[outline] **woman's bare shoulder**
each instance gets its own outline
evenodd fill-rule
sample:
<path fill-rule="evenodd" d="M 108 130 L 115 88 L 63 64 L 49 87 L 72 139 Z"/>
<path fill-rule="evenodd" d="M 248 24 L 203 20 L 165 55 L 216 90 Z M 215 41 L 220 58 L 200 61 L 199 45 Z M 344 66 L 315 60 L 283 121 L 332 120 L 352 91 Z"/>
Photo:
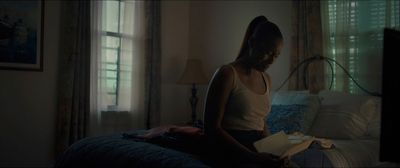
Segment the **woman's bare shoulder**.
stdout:
<path fill-rule="evenodd" d="M 227 65 L 223 65 L 219 67 L 216 71 L 214 76 L 225 77 L 223 78 L 229 77 L 233 77 L 234 71 L 233 73 L 233 68 L 231 64 L 225 64 Z"/>
<path fill-rule="evenodd" d="M 264 75 L 269 81 L 271 77 L 270 76 L 267 72 L 262 72 L 263 76 Z"/>
<path fill-rule="evenodd" d="M 215 72 L 212 78 L 212 83 L 216 84 L 217 83 L 227 86 L 233 86 L 234 80 L 234 74 L 232 66 L 230 64 L 226 64 L 219 67 Z"/>

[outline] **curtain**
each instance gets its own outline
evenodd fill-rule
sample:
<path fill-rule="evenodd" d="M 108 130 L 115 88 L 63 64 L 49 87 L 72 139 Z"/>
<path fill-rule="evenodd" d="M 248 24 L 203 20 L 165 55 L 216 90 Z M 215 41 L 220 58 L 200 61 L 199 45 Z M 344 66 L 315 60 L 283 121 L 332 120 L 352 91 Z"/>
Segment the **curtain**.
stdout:
<path fill-rule="evenodd" d="M 89 123 L 89 90 L 90 82 L 89 78 L 90 72 L 90 31 L 89 27 L 90 23 L 90 4 L 86 1 L 62 1 L 62 20 L 61 25 L 60 48 L 59 77 L 58 81 L 59 85 L 57 122 L 56 131 L 56 153 L 57 155 L 64 151 L 67 147 L 76 141 L 87 136 Z"/>
<path fill-rule="evenodd" d="M 291 77 L 289 81 L 289 90 L 303 90 L 308 89 L 312 93 L 316 93 L 320 90 L 324 88 L 324 65 L 323 61 L 315 61 L 308 63 L 310 64 L 305 63 L 300 65 L 303 61 L 313 56 L 319 55 L 323 55 L 322 44 L 322 30 L 320 8 L 320 1 L 314 0 L 301 1 L 299 0 L 293 0 L 293 30 L 294 34 L 292 38 L 291 61 L 290 69 L 294 72 L 294 76 Z M 297 71 L 293 71 L 298 67 L 299 68 Z"/>
<path fill-rule="evenodd" d="M 160 125 L 160 106 L 161 102 L 160 98 L 161 88 L 161 47 L 160 49 L 161 17 L 160 12 L 161 10 L 160 5 L 161 7 L 160 1 L 146 1 L 147 26 L 146 28 L 147 32 L 147 36 L 146 61 L 146 65 L 148 65 L 146 69 L 146 95 L 145 100 L 146 110 L 147 114 L 146 127 L 149 128 Z"/>
<path fill-rule="evenodd" d="M 327 25 L 323 29 L 325 55 L 334 60 L 341 66 L 336 65 L 332 69 L 326 65 L 326 86 L 332 86 L 332 90 L 358 94 L 372 94 L 379 93 L 381 89 L 381 81 L 383 34 L 383 27 L 395 28 L 399 26 L 399 0 L 384 0 L 380 1 L 372 0 L 343 0 L 339 1 L 335 0 L 321 1 L 321 8 L 323 25 Z M 339 67 L 342 66 L 352 77 L 348 76 L 344 70 Z"/>
<path fill-rule="evenodd" d="M 120 131 L 125 131 L 130 129 L 150 127 L 159 124 L 160 90 L 160 36 L 159 1 L 113 1 L 120 4 L 119 15 L 119 29 L 110 33 L 108 27 L 114 23 L 105 20 L 106 12 L 110 12 L 106 1 L 92 1 L 92 24 L 92 38 L 92 62 L 91 71 L 92 75 L 91 82 L 91 107 L 92 131 L 96 134 Z M 118 82 L 116 91 L 118 92 L 117 102 L 111 109 L 109 103 L 109 97 L 108 93 L 110 88 L 107 79 L 109 74 L 107 62 L 109 58 L 110 52 L 103 47 L 110 44 L 110 38 L 107 34 L 118 37 L 119 42 L 116 42 L 119 54 Z"/>

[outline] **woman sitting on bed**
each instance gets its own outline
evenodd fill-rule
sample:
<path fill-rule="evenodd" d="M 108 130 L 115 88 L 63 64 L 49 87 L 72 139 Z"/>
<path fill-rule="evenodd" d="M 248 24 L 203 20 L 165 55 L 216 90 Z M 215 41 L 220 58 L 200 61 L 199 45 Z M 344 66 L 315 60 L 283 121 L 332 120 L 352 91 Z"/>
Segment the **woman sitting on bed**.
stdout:
<path fill-rule="evenodd" d="M 240 52 L 236 60 L 219 68 L 215 73 L 208 88 L 206 102 L 204 117 L 204 133 L 213 144 L 215 151 L 213 151 L 214 157 L 223 162 L 217 164 L 230 164 L 236 166 L 245 166 L 254 165 L 278 167 L 282 166 L 288 159 L 279 159 L 279 157 L 268 153 L 258 153 L 253 146 L 253 142 L 268 136 L 268 128 L 264 120 L 270 111 L 271 107 L 270 95 L 271 85 L 271 81 L 269 75 L 265 72 L 279 55 L 283 44 L 283 37 L 278 27 L 263 16 L 258 16 L 252 20 L 248 27 Z"/>

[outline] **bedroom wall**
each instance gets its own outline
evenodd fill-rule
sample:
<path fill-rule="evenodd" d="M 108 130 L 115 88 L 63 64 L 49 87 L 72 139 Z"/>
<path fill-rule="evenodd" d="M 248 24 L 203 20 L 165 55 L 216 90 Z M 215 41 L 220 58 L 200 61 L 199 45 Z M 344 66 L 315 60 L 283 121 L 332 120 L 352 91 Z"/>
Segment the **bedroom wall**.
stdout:
<path fill-rule="evenodd" d="M 162 124 L 181 122 L 190 120 L 190 106 L 188 99 L 191 95 L 189 86 L 183 86 L 175 84 L 184 70 L 185 62 L 188 57 L 201 59 L 203 63 L 204 72 L 210 79 L 215 69 L 226 63 L 233 61 L 236 57 L 248 24 L 255 16 L 264 15 L 271 21 L 275 23 L 280 27 L 284 37 L 284 47 L 280 56 L 267 72 L 271 75 L 273 88 L 277 88 L 289 74 L 289 59 L 292 27 L 291 22 L 291 1 L 276 1 L 270 0 L 268 1 L 169 1 L 162 3 L 162 76 L 162 105 L 161 109 L 162 119 Z M 201 119 L 204 106 L 204 101 L 207 85 L 201 85 L 198 92 L 199 102 L 197 110 L 197 116 Z"/>
<path fill-rule="evenodd" d="M 190 113 L 184 111 L 190 110 L 188 99 L 189 94 L 188 91 L 189 87 L 185 85 L 180 85 L 176 84 L 185 68 L 185 62 L 188 55 L 189 43 L 189 21 L 190 17 L 189 12 L 190 1 L 161 1 L 161 53 L 162 62 L 161 69 L 162 87 L 161 109 L 161 123 L 163 124 L 183 122 L 190 120 Z"/>
<path fill-rule="evenodd" d="M 278 61 L 273 65 L 269 71 L 273 79 L 274 88 L 288 75 L 291 21 L 291 6 L 290 1 L 251 1 L 247 2 L 233 1 L 205 1 L 162 1 L 162 28 L 162 105 L 161 110 L 162 124 L 182 122 L 190 120 L 190 107 L 188 100 L 190 93 L 190 87 L 185 85 L 177 85 L 176 82 L 183 71 L 187 57 L 199 58 L 203 60 L 205 73 L 210 77 L 215 69 L 219 66 L 234 59 L 237 53 L 248 22 L 256 15 L 263 14 L 280 26 L 285 38 L 286 45 Z M 51 167 L 54 160 L 54 139 L 56 107 L 58 58 L 60 1 L 46 1 L 45 12 L 44 57 L 44 72 L 18 71 L 0 70 L 0 134 L 0 167 Z M 203 101 L 207 86 L 200 86 L 199 93 L 198 117 L 202 117 Z"/>
<path fill-rule="evenodd" d="M 53 164 L 55 114 L 56 108 L 56 89 L 58 50 L 59 19 L 60 3 L 57 1 L 46 1 L 45 7 L 44 38 L 44 68 L 43 72 L 22 71 L 0 70 L 0 102 L 1 106 L 0 111 L 0 167 L 49 167 Z"/>

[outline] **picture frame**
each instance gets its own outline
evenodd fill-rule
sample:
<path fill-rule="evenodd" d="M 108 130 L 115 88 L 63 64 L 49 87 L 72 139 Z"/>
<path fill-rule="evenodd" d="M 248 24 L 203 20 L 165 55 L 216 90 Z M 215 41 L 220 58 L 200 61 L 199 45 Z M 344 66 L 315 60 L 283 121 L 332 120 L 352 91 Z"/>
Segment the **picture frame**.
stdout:
<path fill-rule="evenodd" d="M 0 69 L 13 70 L 43 71 L 43 44 L 44 4 L 44 0 L 24 0 L 22 1 L 8 0 L 0 2 Z"/>

